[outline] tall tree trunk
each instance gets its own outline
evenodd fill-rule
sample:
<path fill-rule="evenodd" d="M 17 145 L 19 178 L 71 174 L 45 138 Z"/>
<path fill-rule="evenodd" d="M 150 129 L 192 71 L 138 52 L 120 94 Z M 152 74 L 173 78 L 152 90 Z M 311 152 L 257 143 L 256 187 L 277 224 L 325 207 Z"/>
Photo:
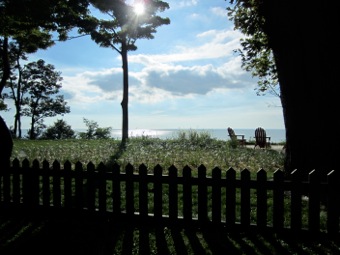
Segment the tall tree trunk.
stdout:
<path fill-rule="evenodd" d="M 13 142 L 11 134 L 6 124 L 1 116 L 0 117 L 0 138 L 1 136 L 0 143 L 0 172 L 5 170 L 10 164 L 10 159 L 12 152 L 13 146 Z"/>
<path fill-rule="evenodd" d="M 2 72 L 2 76 L 0 82 L 0 95 L 1 95 L 4 88 L 8 79 L 9 79 L 10 75 L 9 57 L 8 54 L 8 38 L 4 36 L 2 48 L 1 46 L 0 49 L 2 61 L 2 67 L 1 65 Z"/>
<path fill-rule="evenodd" d="M 34 140 L 35 138 L 35 131 L 34 129 L 35 125 L 34 114 L 31 118 L 31 126 L 30 130 L 29 139 Z"/>
<path fill-rule="evenodd" d="M 126 43 L 122 43 L 122 49 L 121 53 L 122 59 L 123 66 L 122 64 L 123 72 L 123 99 L 121 103 L 122 109 L 122 142 L 125 143 L 128 138 L 128 129 L 129 131 L 128 122 L 128 96 L 129 91 L 128 74 L 128 60 Z"/>
<path fill-rule="evenodd" d="M 274 1 L 270 0 L 264 0 L 263 13 L 267 22 L 265 27 L 269 40 L 270 45 L 273 50 L 277 67 L 281 91 L 283 109 L 286 132 L 286 147 L 285 170 L 288 174 L 295 169 L 301 170 L 307 173 L 315 169 L 319 169 L 326 173 L 332 170 L 339 170 L 340 165 L 338 152 L 337 135 L 339 131 L 339 125 L 336 120 L 339 116 L 340 108 L 338 104 L 339 98 L 337 88 L 340 83 L 340 58 L 338 41 L 334 37 L 340 23 L 336 2 L 328 2 L 324 4 L 314 4 L 303 1 L 290 2 L 283 0 Z"/>
<path fill-rule="evenodd" d="M 12 137 L 10 131 L 1 116 L 0 117 L 0 171 L 4 170 L 5 168 L 9 167 L 10 162 L 9 161 L 12 153 L 13 145 Z M 2 76 L 0 82 L 0 97 L 1 95 L 3 90 L 6 84 L 6 83 L 10 76 L 10 70 L 8 52 L 8 38 L 4 36 L 2 47 L 0 47 L 1 50 L 0 50 L 2 62 L 2 66 L 0 67 L 2 70 Z"/>

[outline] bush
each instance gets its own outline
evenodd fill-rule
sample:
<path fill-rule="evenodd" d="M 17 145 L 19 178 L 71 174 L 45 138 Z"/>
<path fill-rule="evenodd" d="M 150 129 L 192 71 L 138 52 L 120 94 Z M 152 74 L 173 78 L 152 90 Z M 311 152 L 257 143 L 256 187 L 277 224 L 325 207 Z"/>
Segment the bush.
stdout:
<path fill-rule="evenodd" d="M 94 121 L 83 118 L 83 120 L 85 124 L 87 127 L 87 131 L 85 132 L 81 132 L 79 133 L 79 137 L 82 139 L 106 139 L 111 137 L 111 132 L 112 128 L 111 127 L 107 127 L 103 128 L 99 127 L 98 123 Z"/>
<path fill-rule="evenodd" d="M 53 126 L 48 127 L 46 131 L 43 133 L 41 138 L 44 139 L 54 139 L 52 140 L 58 139 L 56 140 L 63 139 L 68 139 L 75 138 L 75 133 L 72 129 L 70 125 L 68 125 L 65 121 L 61 120 L 57 120 L 54 124 Z"/>

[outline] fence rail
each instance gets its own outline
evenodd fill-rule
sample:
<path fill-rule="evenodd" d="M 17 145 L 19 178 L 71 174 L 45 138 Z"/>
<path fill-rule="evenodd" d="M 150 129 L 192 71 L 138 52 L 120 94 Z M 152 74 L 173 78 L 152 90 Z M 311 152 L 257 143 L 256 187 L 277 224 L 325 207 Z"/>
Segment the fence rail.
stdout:
<path fill-rule="evenodd" d="M 245 229 L 249 227 L 300 230 L 328 232 L 330 234 L 339 234 L 340 201 L 339 196 L 339 179 L 334 171 L 329 172 L 324 182 L 319 172 L 315 170 L 309 173 L 308 180 L 303 179 L 299 171 L 295 170 L 287 181 L 282 171 L 278 170 L 274 173 L 273 178 L 268 178 L 266 171 L 262 169 L 257 172 L 255 180 L 251 178 L 251 173 L 246 169 L 241 172 L 238 178 L 235 169 L 231 168 L 225 171 L 215 167 L 211 172 L 211 176 L 207 174 L 207 169 L 202 165 L 194 170 L 186 166 L 181 171 L 172 165 L 168 170 L 168 174 L 163 174 L 164 170 L 159 164 L 150 170 L 143 164 L 136 169 L 129 163 L 123 170 L 117 164 L 109 168 L 102 163 L 96 166 L 90 163 L 85 166 L 78 162 L 74 165 L 67 161 L 63 165 L 56 161 L 51 165 L 45 160 L 41 165 L 38 160 L 34 160 L 31 166 L 29 161 L 25 160 L 20 164 L 19 160 L 15 159 L 9 168 L 0 172 L 0 208 L 13 207 L 23 207 L 29 210 L 43 208 L 48 210 L 53 209 L 69 210 L 77 212 L 84 211 L 101 213 L 109 216 L 114 220 L 123 217 L 130 219 L 136 219 L 141 222 L 148 219 L 175 224 L 179 223 L 206 225 L 213 224 L 231 227 L 239 226 Z"/>

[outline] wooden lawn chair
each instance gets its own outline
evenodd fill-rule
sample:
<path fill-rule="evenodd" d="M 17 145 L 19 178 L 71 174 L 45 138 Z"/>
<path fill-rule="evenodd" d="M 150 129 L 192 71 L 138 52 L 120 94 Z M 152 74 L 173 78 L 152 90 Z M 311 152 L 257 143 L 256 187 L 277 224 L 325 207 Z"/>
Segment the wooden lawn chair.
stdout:
<path fill-rule="evenodd" d="M 228 133 L 231 140 L 237 140 L 239 144 L 239 145 L 244 146 L 246 145 L 246 139 L 243 137 L 246 135 L 240 134 L 235 134 L 234 130 L 232 128 L 228 127 Z"/>
<path fill-rule="evenodd" d="M 270 148 L 270 143 L 271 137 L 269 137 L 266 135 L 266 131 L 263 128 L 259 127 L 255 130 L 255 144 L 254 148 L 255 150 L 256 146 L 259 146 L 259 148 Z"/>

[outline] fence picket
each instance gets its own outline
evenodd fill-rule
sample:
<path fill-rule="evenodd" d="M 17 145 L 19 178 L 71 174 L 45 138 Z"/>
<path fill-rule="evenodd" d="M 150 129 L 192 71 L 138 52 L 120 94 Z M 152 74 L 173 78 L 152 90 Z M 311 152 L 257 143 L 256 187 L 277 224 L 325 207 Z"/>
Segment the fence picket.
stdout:
<path fill-rule="evenodd" d="M 78 160 L 75 165 L 75 205 L 76 209 L 80 210 L 83 208 L 84 202 L 83 182 L 83 165 Z"/>
<path fill-rule="evenodd" d="M 139 212 L 142 218 L 146 218 L 146 217 L 148 214 L 148 192 L 147 173 L 147 167 L 143 164 L 142 163 L 139 167 L 139 195 Z"/>
<path fill-rule="evenodd" d="M 13 203 L 15 204 L 19 204 L 20 202 L 21 195 L 20 186 L 20 181 L 21 181 L 19 169 L 20 167 L 20 163 L 18 159 L 15 159 L 13 162 L 13 191 L 12 189 L 13 195 Z M 6 193 L 5 191 L 4 193 L 4 201 L 10 202 L 9 201 L 9 197 L 5 195 Z M 9 178 L 8 181 L 5 181 L 9 184 L 5 184 L 9 187 L 7 189 L 11 188 L 10 187 Z M 7 174 L 9 177 L 9 173 L 7 170 Z M 4 185 L 4 190 L 6 190 L 5 186 Z M 1 191 L 0 193 L 0 198 L 1 196 Z"/>
<path fill-rule="evenodd" d="M 213 182 L 212 191 L 212 222 L 215 223 L 220 223 L 221 221 L 221 170 L 217 167 L 212 170 L 212 184 Z"/>
<path fill-rule="evenodd" d="M 321 227 L 321 202 L 326 202 L 324 207 L 327 213 L 326 231 L 330 234 L 339 234 L 339 218 L 340 210 L 339 195 L 340 185 L 339 174 L 333 171 L 328 174 L 327 181 L 321 176 L 321 172 L 315 170 L 309 173 L 309 179 L 303 181 L 300 172 L 296 170 L 291 173 L 290 180 L 285 179 L 283 171 L 279 170 L 275 171 L 273 180 L 268 180 L 266 171 L 262 169 L 257 172 L 256 180 L 251 179 L 250 171 L 245 169 L 241 172 L 240 179 L 236 179 L 236 172 L 232 167 L 226 171 L 226 178 L 222 177 L 221 169 L 217 167 L 212 170 L 212 177 L 207 176 L 207 170 L 203 164 L 198 167 L 198 176 L 193 175 L 192 169 L 188 166 L 182 168 L 182 176 L 178 176 L 178 169 L 172 165 L 168 170 L 168 175 L 163 175 L 163 168 L 158 164 L 153 170 L 153 174 L 148 174 L 148 168 L 143 164 L 139 166 L 139 173 L 134 173 L 134 167 L 129 163 L 125 168 L 125 173 L 120 171 L 120 166 L 115 163 L 110 169 L 101 163 L 96 167 L 90 162 L 84 171 L 83 166 L 80 162 L 76 162 L 74 172 L 70 162 L 66 160 L 62 170 L 60 164 L 56 159 L 50 168 L 48 161 L 44 160 L 41 167 L 38 160 L 34 160 L 31 167 L 28 159 L 22 160 L 22 167 L 16 158 L 9 169 L 2 172 L 0 177 L 0 204 L 3 209 L 6 205 L 18 207 L 22 205 L 27 209 L 32 210 L 42 205 L 46 210 L 50 207 L 92 211 L 107 215 L 110 210 L 108 202 L 112 203 L 112 210 L 113 219 L 123 213 L 129 217 L 138 216 L 140 220 L 146 219 L 152 216 L 159 222 L 166 218 L 170 220 L 170 225 L 177 224 L 180 213 L 187 225 L 191 225 L 195 220 L 202 226 L 211 223 L 218 225 L 222 223 L 231 228 L 240 223 L 241 227 L 248 228 L 251 224 L 251 212 L 252 206 L 256 206 L 256 223 L 258 228 L 272 227 L 278 231 L 288 227 L 294 231 L 307 230 L 314 232 L 319 232 Z M 308 228 L 302 228 L 302 195 L 308 195 Z M 268 223 L 269 192 L 272 192 L 273 212 L 272 225 Z M 253 193 L 256 197 L 256 205 L 251 205 Z M 107 192 L 111 186 L 112 183 L 112 193 L 108 195 Z M 184 210 L 179 213 L 179 202 Z M 182 200 L 178 201 L 181 193 Z M 290 220 L 289 224 L 283 220 Z M 75 190 L 73 195 L 73 182 Z M 289 211 L 290 215 L 284 215 Z M 154 204 L 149 208 L 150 203 Z"/>
<path fill-rule="evenodd" d="M 339 207 L 340 207 L 338 199 L 339 195 L 340 187 L 339 173 L 335 172 L 337 171 L 332 170 L 327 176 L 329 187 L 328 185 L 328 190 L 327 213 L 327 231 L 330 235 L 334 235 L 338 233 L 339 233 L 339 223 L 340 211 Z"/>
<path fill-rule="evenodd" d="M 97 183 L 97 176 L 98 176 L 95 172 L 95 167 L 93 163 L 91 162 L 90 161 L 87 165 L 87 169 L 86 171 L 87 175 L 86 176 L 86 185 L 85 183 L 86 190 L 85 188 L 87 200 L 86 201 L 88 210 L 90 211 L 94 211 L 95 209 L 95 200 L 96 196 L 95 187 Z"/>
<path fill-rule="evenodd" d="M 98 165 L 98 190 L 99 188 L 98 195 L 99 211 L 104 214 L 107 210 L 107 199 L 106 190 L 107 186 L 106 177 L 105 175 L 107 171 L 107 169 L 103 162 Z"/>
<path fill-rule="evenodd" d="M 131 164 L 128 164 L 125 169 L 126 173 L 126 183 L 125 181 L 126 189 L 126 213 L 128 216 L 132 216 L 133 215 L 135 210 L 134 203 L 134 178 L 133 174 L 134 168 Z"/>
<path fill-rule="evenodd" d="M 236 220 L 236 171 L 232 168 L 231 168 L 227 170 L 226 177 L 226 225 L 230 227 L 234 227 Z"/>
<path fill-rule="evenodd" d="M 250 200 L 250 171 L 247 169 L 245 169 L 241 171 L 241 225 L 245 228 L 249 227 L 250 225 L 250 213 L 251 209 Z"/>
<path fill-rule="evenodd" d="M 308 203 L 309 201 L 308 220 L 308 227 L 310 231 L 314 232 L 319 231 L 320 223 L 320 175 L 318 171 L 314 170 L 309 173 L 309 198 Z"/>
<path fill-rule="evenodd" d="M 66 161 L 64 164 L 64 207 L 68 209 L 70 209 L 72 206 L 72 193 L 71 174 L 71 165 L 70 161 Z"/>
<path fill-rule="evenodd" d="M 120 215 L 121 211 L 121 192 L 120 173 L 120 167 L 116 162 L 113 166 L 112 171 L 112 205 L 113 217 Z"/>
<path fill-rule="evenodd" d="M 267 174 L 265 170 L 264 169 L 260 169 L 257 173 L 257 190 L 256 188 L 257 196 L 257 212 L 256 210 L 257 225 L 259 228 L 263 228 L 267 226 L 267 199 L 267 185 L 266 187 L 267 179 Z"/>
<path fill-rule="evenodd" d="M 302 226 L 302 178 L 301 171 L 295 170 L 291 173 L 292 184 L 291 193 L 291 228 L 294 230 L 300 230 Z"/>
<path fill-rule="evenodd" d="M 163 200 L 162 199 L 163 195 L 162 178 L 162 171 L 163 171 L 162 167 L 158 164 L 157 164 L 154 169 L 154 183 L 153 187 L 154 201 L 154 217 L 158 220 L 160 220 L 162 217 L 163 212 L 162 211 Z"/>
<path fill-rule="evenodd" d="M 277 230 L 282 230 L 284 226 L 284 187 L 283 189 L 284 181 L 284 173 L 280 170 L 276 170 L 274 173 L 274 177 L 273 198 L 273 227 Z"/>
<path fill-rule="evenodd" d="M 53 183 L 53 206 L 56 208 L 60 208 L 61 206 L 61 175 L 61 169 L 60 164 L 56 159 L 53 163 L 53 169 L 52 173 Z"/>
<path fill-rule="evenodd" d="M 207 182 L 206 184 L 207 179 L 206 172 L 206 168 L 203 164 L 198 167 L 198 220 L 202 223 L 200 224 L 205 224 L 208 219 L 208 210 L 207 205 L 208 201 L 207 196 Z"/>
<path fill-rule="evenodd" d="M 178 176 L 178 172 L 177 168 L 173 165 L 169 168 L 169 216 L 170 220 L 174 221 L 177 220 L 178 216 L 178 184 L 177 180 Z"/>
<path fill-rule="evenodd" d="M 185 222 L 190 222 L 192 219 L 192 188 L 191 181 L 192 171 L 190 167 L 189 166 L 185 166 L 183 169 L 182 173 L 183 175 L 183 202 L 182 200 L 183 206 L 183 215 Z"/>
<path fill-rule="evenodd" d="M 32 170 L 30 169 L 29 162 L 27 159 L 24 159 L 22 163 L 23 175 L 23 202 L 26 207 L 30 207 L 31 201 L 31 191 L 32 193 L 31 184 L 31 172 Z"/>

